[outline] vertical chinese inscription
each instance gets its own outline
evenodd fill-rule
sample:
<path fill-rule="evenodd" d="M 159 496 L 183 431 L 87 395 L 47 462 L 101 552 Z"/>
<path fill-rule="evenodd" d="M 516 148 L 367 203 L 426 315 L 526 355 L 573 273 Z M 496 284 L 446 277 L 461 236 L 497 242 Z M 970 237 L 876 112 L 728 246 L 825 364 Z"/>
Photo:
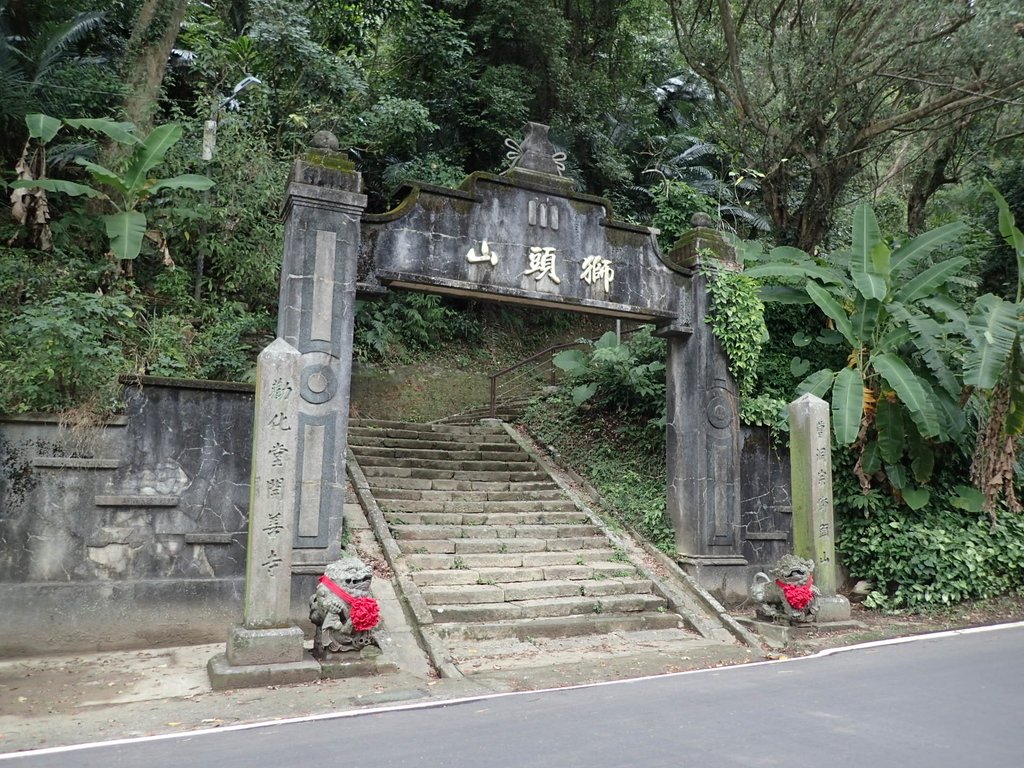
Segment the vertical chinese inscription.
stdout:
<path fill-rule="evenodd" d="M 824 596 L 835 596 L 838 577 L 836 568 L 829 413 L 829 404 L 809 393 L 790 404 L 791 448 L 794 550 L 799 556 L 814 559 L 816 566 L 814 575 L 815 583 Z"/>
<path fill-rule="evenodd" d="M 289 617 L 293 522 L 291 518 L 296 488 L 297 434 L 299 352 L 283 339 L 277 339 L 261 353 L 258 360 L 254 427 L 249 529 L 244 608 L 244 625 L 252 629 L 285 626 Z"/>

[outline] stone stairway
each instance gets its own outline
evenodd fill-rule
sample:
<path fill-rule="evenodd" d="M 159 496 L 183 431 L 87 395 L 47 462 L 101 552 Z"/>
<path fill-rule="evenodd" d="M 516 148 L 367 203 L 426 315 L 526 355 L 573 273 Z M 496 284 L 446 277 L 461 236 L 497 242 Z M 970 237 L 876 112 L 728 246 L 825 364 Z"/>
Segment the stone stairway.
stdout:
<path fill-rule="evenodd" d="M 425 605 L 431 630 L 446 648 L 443 652 L 465 674 L 484 668 L 479 655 L 530 657 L 521 644 L 536 638 L 595 638 L 607 649 L 609 635 L 630 636 L 658 648 L 701 638 L 685 626 L 694 624 L 671 609 L 669 603 L 585 511 L 577 507 L 539 463 L 497 421 L 487 420 L 473 424 L 417 424 L 383 421 L 353 420 L 349 430 L 350 466 L 378 507 L 381 527 L 377 537 L 390 538 L 396 573 L 406 573 L 410 604 Z M 472 661 L 460 652 L 468 643 L 481 650 Z"/>

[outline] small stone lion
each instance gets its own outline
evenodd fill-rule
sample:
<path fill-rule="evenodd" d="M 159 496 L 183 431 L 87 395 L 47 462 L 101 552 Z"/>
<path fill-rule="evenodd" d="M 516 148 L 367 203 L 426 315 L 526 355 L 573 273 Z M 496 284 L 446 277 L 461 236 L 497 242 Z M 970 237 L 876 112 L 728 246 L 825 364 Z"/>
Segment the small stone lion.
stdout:
<path fill-rule="evenodd" d="M 377 623 L 379 614 L 376 602 L 370 596 L 372 569 L 356 557 L 347 555 L 340 560 L 328 564 L 315 592 L 310 599 L 310 620 L 316 627 L 314 638 L 314 655 L 322 658 L 325 654 L 355 650 L 359 650 L 370 645 L 380 647 L 373 630 Z"/>
<path fill-rule="evenodd" d="M 815 621 L 819 609 L 818 600 L 819 590 L 813 584 L 814 561 L 787 554 L 780 558 L 768 573 L 760 572 L 756 573 L 750 588 L 750 597 L 756 604 L 756 611 L 759 618 L 772 621 L 786 621 L 791 624 L 803 624 Z"/>

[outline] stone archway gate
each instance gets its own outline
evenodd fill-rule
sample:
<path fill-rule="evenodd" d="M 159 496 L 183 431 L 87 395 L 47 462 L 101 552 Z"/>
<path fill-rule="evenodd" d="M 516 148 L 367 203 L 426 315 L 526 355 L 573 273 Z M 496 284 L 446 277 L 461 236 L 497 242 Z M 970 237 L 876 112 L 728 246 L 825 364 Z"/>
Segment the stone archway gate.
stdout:
<path fill-rule="evenodd" d="M 522 143 L 512 145 L 513 167 L 501 175 L 474 173 L 457 189 L 416 185 L 396 208 L 385 214 L 365 214 L 366 197 L 360 193 L 360 177 L 347 157 L 325 142 L 296 162 L 288 186 L 285 208 L 285 242 L 277 335 L 300 353 L 293 565 L 311 570 L 335 558 L 340 550 L 355 297 L 395 289 L 408 289 L 593 313 L 653 323 L 668 342 L 667 377 L 667 426 L 668 504 L 680 561 L 704 582 L 722 584 L 723 570 L 747 565 L 740 548 L 740 433 L 736 390 L 723 353 L 704 321 L 708 300 L 700 262 L 709 258 L 736 269 L 731 250 L 713 230 L 698 228 L 686 234 L 665 258 L 659 251 L 654 230 L 614 220 L 607 200 L 573 192 L 573 182 L 561 176 L 561 165 L 543 125 L 529 123 Z"/>

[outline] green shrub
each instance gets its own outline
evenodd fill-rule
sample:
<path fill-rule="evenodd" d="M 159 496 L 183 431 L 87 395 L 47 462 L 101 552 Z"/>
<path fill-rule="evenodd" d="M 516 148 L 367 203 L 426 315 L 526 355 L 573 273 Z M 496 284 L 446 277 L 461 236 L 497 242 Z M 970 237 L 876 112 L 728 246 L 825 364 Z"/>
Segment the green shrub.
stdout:
<path fill-rule="evenodd" d="M 970 497 L 979 493 L 966 485 L 966 459 L 951 460 L 933 477 L 930 503 L 917 511 L 909 509 L 883 490 L 862 491 L 852 475 L 853 451 L 839 449 L 834 452 L 835 503 L 837 522 L 837 547 L 852 579 L 872 581 L 874 588 L 866 600 L 867 607 L 887 609 L 924 608 L 1009 593 L 1024 587 L 1024 515 L 1002 514 L 996 526 Z"/>
<path fill-rule="evenodd" d="M 608 331 L 588 349 L 569 349 L 554 355 L 553 363 L 568 375 L 566 385 L 571 387 L 572 401 L 578 406 L 588 402 L 589 409 L 594 407 L 615 412 L 639 421 L 659 420 L 664 416 L 665 380 L 665 341 L 651 335 L 651 327 L 645 326 L 621 343 L 614 332 Z"/>
<path fill-rule="evenodd" d="M 843 516 L 838 529 L 837 546 L 852 577 L 871 581 L 875 587 L 866 600 L 866 606 L 874 608 L 916 608 L 957 603 L 968 599 L 987 598 L 1021 589 L 1024 584 L 1024 517 L 1005 514 L 994 528 L 987 515 L 963 512 L 940 502 L 914 512 L 888 504 L 870 513 Z"/>
<path fill-rule="evenodd" d="M 674 530 L 667 515 L 663 432 L 659 429 L 656 437 L 650 429 L 638 428 L 630 417 L 598 410 L 581 411 L 573 407 L 571 394 L 565 390 L 531 403 L 523 418 L 534 435 L 557 450 L 565 461 L 588 479 L 601 496 L 614 518 L 643 536 L 666 552 L 674 551 Z"/>
<path fill-rule="evenodd" d="M 55 294 L 40 303 L 27 307 L 7 322 L 0 346 L 0 379 L 6 383 L 0 391 L 0 411 L 15 412 L 38 411 L 57 411 L 89 402 L 98 411 L 111 410 L 119 398 L 118 376 L 130 368 L 121 348 L 136 311 L 124 295 L 70 291 Z"/>

